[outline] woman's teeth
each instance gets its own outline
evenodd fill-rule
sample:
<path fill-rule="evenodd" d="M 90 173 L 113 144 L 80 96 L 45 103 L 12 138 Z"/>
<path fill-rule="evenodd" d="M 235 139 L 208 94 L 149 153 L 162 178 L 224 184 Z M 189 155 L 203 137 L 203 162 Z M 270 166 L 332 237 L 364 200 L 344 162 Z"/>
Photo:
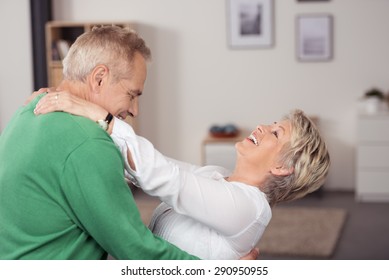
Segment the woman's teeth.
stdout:
<path fill-rule="evenodd" d="M 256 138 L 251 134 L 248 138 L 250 140 L 257 146 L 258 146 L 258 142 Z"/>

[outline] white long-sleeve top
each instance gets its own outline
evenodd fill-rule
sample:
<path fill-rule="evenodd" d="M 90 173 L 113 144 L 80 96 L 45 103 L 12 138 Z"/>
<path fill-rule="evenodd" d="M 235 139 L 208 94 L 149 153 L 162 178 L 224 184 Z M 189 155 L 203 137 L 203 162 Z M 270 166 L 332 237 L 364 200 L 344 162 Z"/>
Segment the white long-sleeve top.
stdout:
<path fill-rule="evenodd" d="M 142 188 L 147 194 L 159 197 L 163 202 L 155 211 L 150 226 L 154 233 L 184 250 L 203 259 L 237 259 L 247 254 L 258 242 L 271 218 L 271 208 L 264 193 L 256 187 L 239 182 L 229 182 L 224 179 L 229 173 L 226 169 L 214 166 L 201 167 L 176 161 L 163 156 L 148 140 L 135 134 L 131 126 L 116 118 L 111 137 L 119 148 L 125 160 L 125 169 L 129 179 L 137 186 Z M 136 170 L 131 169 L 127 160 L 127 150 L 130 150 Z"/>

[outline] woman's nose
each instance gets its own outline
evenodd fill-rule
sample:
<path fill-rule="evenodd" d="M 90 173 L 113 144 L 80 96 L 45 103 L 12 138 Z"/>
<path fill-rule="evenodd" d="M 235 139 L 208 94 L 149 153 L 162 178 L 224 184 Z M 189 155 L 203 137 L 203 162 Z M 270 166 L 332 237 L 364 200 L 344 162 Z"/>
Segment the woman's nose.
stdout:
<path fill-rule="evenodd" d="M 270 130 L 270 126 L 268 125 L 258 125 L 257 127 L 257 131 L 260 133 L 264 133 L 269 130 Z"/>
<path fill-rule="evenodd" d="M 257 128 L 257 132 L 258 130 L 261 134 L 264 130 L 264 129 L 263 125 L 258 125 Z"/>

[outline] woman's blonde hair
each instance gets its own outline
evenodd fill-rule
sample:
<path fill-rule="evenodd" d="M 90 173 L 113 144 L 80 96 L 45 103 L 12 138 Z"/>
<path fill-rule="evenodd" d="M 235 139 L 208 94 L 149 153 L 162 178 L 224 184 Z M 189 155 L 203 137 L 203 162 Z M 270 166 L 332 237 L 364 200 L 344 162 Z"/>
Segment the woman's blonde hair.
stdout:
<path fill-rule="evenodd" d="M 316 190 L 322 186 L 328 173 L 330 164 L 330 157 L 325 143 L 321 136 L 317 127 L 313 121 L 309 118 L 300 110 L 295 110 L 282 119 L 289 120 L 292 128 L 291 139 L 289 143 L 285 144 L 281 153 L 280 161 L 283 167 L 294 171 L 289 176 L 282 176 L 270 175 L 263 186 L 263 190 L 267 195 L 269 201 L 272 206 L 280 202 L 294 200 L 302 197 Z"/>
<path fill-rule="evenodd" d="M 85 81 L 85 79 L 97 65 L 102 64 L 108 67 L 112 74 L 114 82 L 129 76 L 135 52 L 140 53 L 148 61 L 151 57 L 151 53 L 144 41 L 135 31 L 117 26 L 95 26 L 89 31 L 81 35 L 77 39 L 72 45 L 68 53 L 63 61 L 63 71 L 64 79 L 76 81 Z"/>

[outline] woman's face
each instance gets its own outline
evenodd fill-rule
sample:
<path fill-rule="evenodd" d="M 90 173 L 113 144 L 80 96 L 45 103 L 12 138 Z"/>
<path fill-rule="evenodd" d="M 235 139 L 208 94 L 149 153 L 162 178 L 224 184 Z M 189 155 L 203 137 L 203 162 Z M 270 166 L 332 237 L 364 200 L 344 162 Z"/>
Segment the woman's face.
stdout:
<path fill-rule="evenodd" d="M 283 146 L 291 140 L 291 132 L 292 128 L 289 120 L 282 120 L 284 121 L 277 122 L 271 125 L 258 125 L 254 131 L 246 138 L 242 141 L 237 143 L 236 146 L 238 156 L 238 160 L 242 160 L 246 164 L 251 164 L 258 167 L 262 172 L 268 172 L 275 168 L 281 168 L 279 161 L 280 156 Z"/>

